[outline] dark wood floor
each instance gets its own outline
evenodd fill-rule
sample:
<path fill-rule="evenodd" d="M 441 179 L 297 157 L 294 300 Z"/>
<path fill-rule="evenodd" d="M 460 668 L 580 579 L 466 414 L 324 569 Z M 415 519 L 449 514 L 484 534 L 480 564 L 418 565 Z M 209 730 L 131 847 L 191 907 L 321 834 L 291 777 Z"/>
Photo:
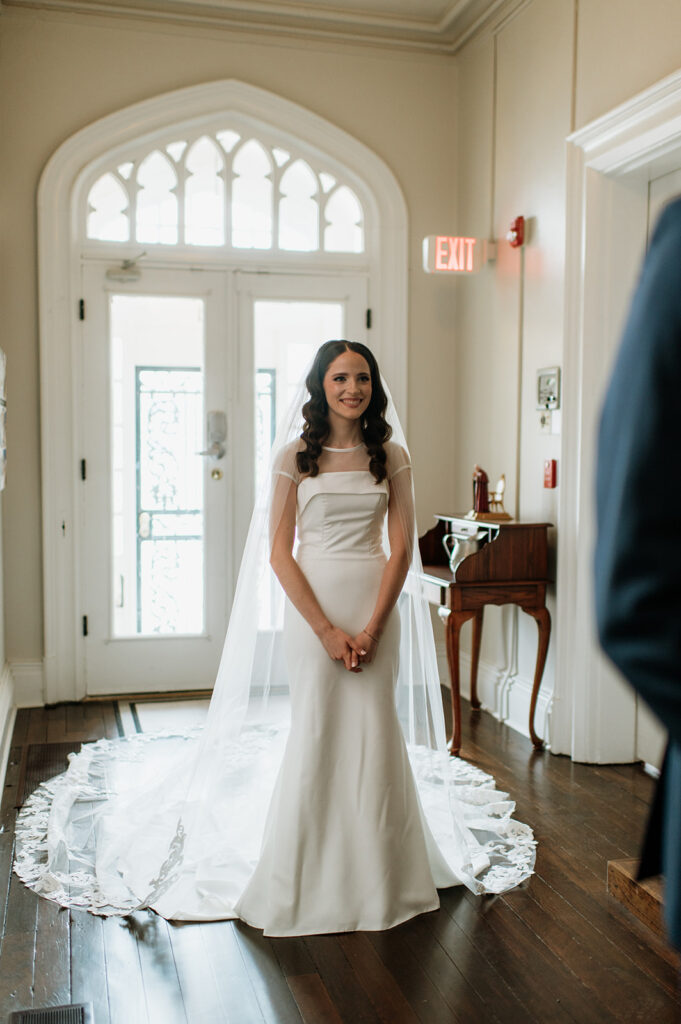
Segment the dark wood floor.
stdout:
<path fill-rule="evenodd" d="M 538 841 L 537 873 L 528 884 L 501 897 L 475 898 L 462 888 L 443 891 L 441 909 L 386 932 L 270 940 L 238 922 L 173 925 L 146 911 L 125 919 L 103 919 L 61 908 L 32 894 L 10 873 L 18 786 L 32 783 L 25 756 L 30 745 L 34 755 L 41 744 L 71 744 L 118 732 L 113 704 L 87 704 L 19 712 L 4 793 L 0 825 L 0 1022 L 16 1009 L 92 1001 L 96 1024 L 259 1022 L 434 1024 L 578 1022 L 584 1024 L 643 1021 L 659 1024 L 681 1020 L 676 956 L 606 893 L 606 861 L 636 854 L 653 782 L 637 767 L 596 767 L 573 764 L 566 758 L 534 753 L 529 742 L 484 714 L 464 713 L 464 756 L 494 775 L 517 799 L 517 818 L 533 825 Z M 66 747 L 52 748 L 61 757 Z"/>

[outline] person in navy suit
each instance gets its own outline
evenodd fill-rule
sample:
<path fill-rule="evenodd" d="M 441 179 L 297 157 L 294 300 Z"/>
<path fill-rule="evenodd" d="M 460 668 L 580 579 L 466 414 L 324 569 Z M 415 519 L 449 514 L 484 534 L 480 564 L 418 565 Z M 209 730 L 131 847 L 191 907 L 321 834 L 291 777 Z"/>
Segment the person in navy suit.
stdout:
<path fill-rule="evenodd" d="M 599 435 L 596 493 L 598 531 L 595 558 L 596 617 L 602 648 L 668 729 L 668 745 L 642 851 L 639 878 L 665 874 L 665 917 L 670 940 L 681 949 L 681 266 L 681 198 L 667 205 L 656 227 L 644 264 L 603 406 Z"/>

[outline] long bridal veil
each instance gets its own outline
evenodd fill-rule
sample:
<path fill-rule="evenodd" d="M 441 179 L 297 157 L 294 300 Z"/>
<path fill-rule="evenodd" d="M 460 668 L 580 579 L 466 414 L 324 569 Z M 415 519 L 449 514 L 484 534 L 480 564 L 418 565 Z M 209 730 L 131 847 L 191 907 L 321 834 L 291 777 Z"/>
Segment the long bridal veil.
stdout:
<path fill-rule="evenodd" d="M 30 796 L 17 821 L 17 873 L 33 890 L 66 906 L 83 907 L 100 914 L 124 914 L 141 907 L 151 907 L 170 920 L 206 920 L 235 917 L 234 908 L 258 860 L 265 819 L 287 735 L 286 714 L 273 714 L 273 706 L 286 705 L 287 682 L 282 643 L 284 595 L 269 566 L 269 541 L 281 516 L 281 477 L 272 473 L 257 496 L 243 555 L 222 655 L 204 727 L 87 743 L 72 757 L 67 772 L 43 784 Z M 513 887 L 533 872 L 534 842 L 531 829 L 513 820 L 514 802 L 495 789 L 493 778 L 447 752 L 441 689 L 429 606 L 420 588 L 420 562 L 408 448 L 393 402 L 389 399 L 387 417 L 405 471 L 394 474 L 390 489 L 411 553 L 410 571 L 399 602 L 401 634 L 396 703 L 425 817 L 449 870 L 447 885 L 453 878 L 476 892 L 501 892 Z M 300 437 L 306 391 L 303 382 L 278 428 L 270 464 L 276 468 L 287 446 Z"/>

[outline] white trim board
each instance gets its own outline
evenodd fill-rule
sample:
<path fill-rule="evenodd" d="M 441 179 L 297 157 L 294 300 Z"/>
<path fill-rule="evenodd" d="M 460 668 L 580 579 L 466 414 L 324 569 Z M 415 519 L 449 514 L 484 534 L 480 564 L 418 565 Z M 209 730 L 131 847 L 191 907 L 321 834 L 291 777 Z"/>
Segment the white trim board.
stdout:
<path fill-rule="evenodd" d="M 136 104 L 94 122 L 64 142 L 47 163 L 38 189 L 38 234 L 42 455 L 44 619 L 44 695 L 48 703 L 79 699 L 86 693 L 82 669 L 80 625 L 84 611 L 78 595 L 78 567 L 79 491 L 75 470 L 79 457 L 78 423 L 74 402 L 78 387 L 76 376 L 79 323 L 77 319 L 81 259 L 78 226 L 74 212 L 80 208 L 80 195 L 93 165 L 117 148 L 175 126 L 234 112 L 293 135 L 299 141 L 340 161 L 355 181 L 362 183 L 362 201 L 367 204 L 370 304 L 375 314 L 371 344 L 377 351 L 404 424 L 406 418 L 407 372 L 408 219 L 405 200 L 394 175 L 379 157 L 356 139 L 311 111 L 270 92 L 236 80 L 224 80 L 177 90 Z"/>
<path fill-rule="evenodd" d="M 634 695 L 606 661 L 597 644 L 593 608 L 592 556 L 595 534 L 593 489 L 596 429 L 603 392 L 645 246 L 647 227 L 647 181 L 681 165 L 681 72 L 677 72 L 568 137 L 564 370 L 560 528 L 558 540 L 556 702 L 552 725 L 553 750 L 571 756 L 574 760 L 599 763 L 630 762 L 635 759 L 636 708 Z"/>
<path fill-rule="evenodd" d="M 14 694 L 14 703 L 16 708 L 40 707 L 45 703 L 44 696 L 44 670 L 42 661 L 11 661 L 8 666 L 13 680 Z"/>

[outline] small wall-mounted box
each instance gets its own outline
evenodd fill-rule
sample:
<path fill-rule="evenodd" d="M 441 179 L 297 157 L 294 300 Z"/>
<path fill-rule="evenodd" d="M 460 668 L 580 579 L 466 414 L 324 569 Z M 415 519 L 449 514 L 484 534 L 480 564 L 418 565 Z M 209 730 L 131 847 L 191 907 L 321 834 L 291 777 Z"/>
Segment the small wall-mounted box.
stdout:
<path fill-rule="evenodd" d="M 555 410 L 560 408 L 560 367 L 553 367 L 537 370 L 537 410 Z"/>

